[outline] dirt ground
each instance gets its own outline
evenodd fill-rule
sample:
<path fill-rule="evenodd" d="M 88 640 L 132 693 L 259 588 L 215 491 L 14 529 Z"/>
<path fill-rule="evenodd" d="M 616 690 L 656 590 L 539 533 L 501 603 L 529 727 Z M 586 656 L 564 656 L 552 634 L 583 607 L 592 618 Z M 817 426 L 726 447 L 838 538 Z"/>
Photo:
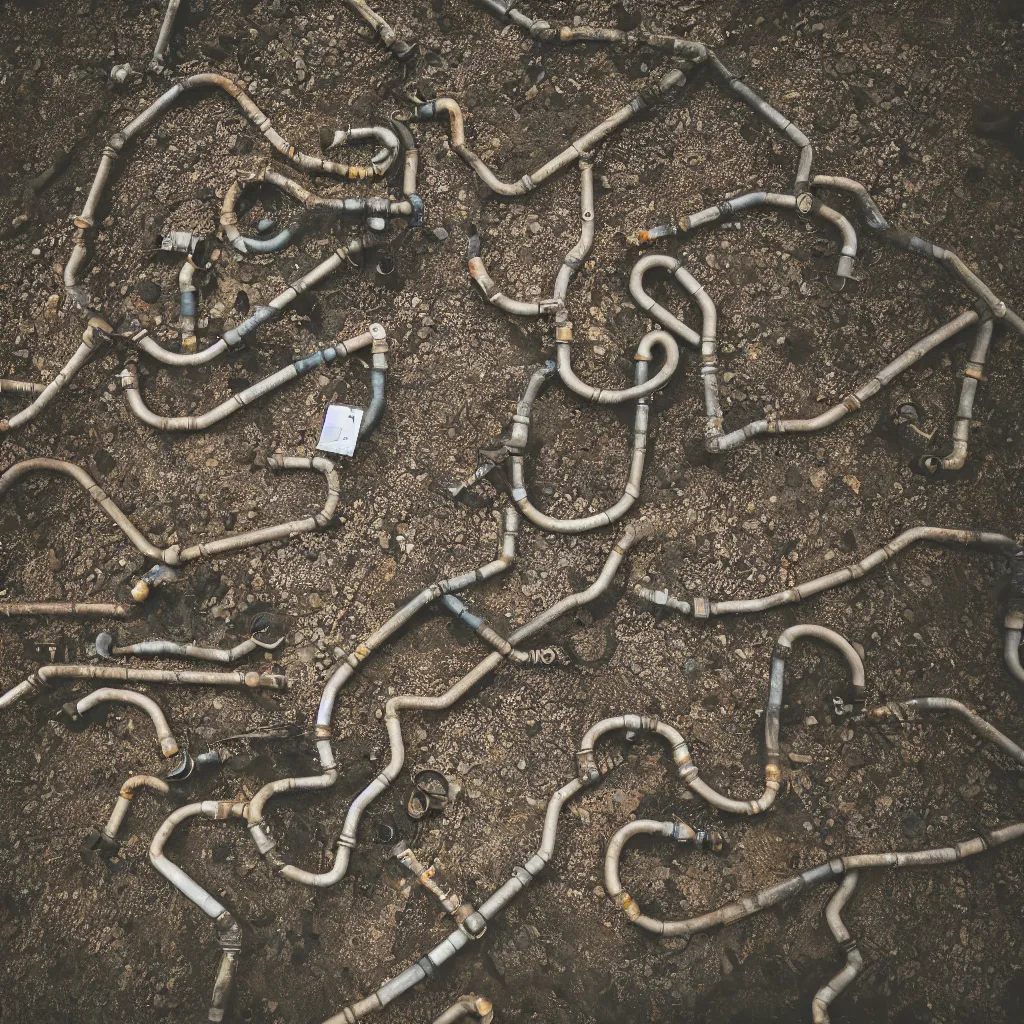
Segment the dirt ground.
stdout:
<path fill-rule="evenodd" d="M 986 552 L 919 546 L 865 579 L 790 609 L 709 623 L 653 615 L 633 594 L 637 582 L 716 597 L 757 596 L 857 559 L 912 524 L 986 528 L 1023 536 L 1024 348 L 1000 327 L 976 406 L 968 466 L 959 476 L 925 480 L 908 466 L 924 449 L 947 450 L 970 331 L 945 344 L 857 414 L 819 435 L 763 439 L 724 457 L 704 454 L 698 368 L 692 353 L 655 401 L 641 501 L 634 513 L 659 531 L 632 551 L 605 598 L 552 627 L 548 637 L 576 653 L 572 667 L 503 669 L 447 713 L 406 716 L 407 772 L 366 817 L 348 877 L 324 893 L 272 879 L 241 826 L 202 821 L 178 830 L 168 853 L 235 911 L 245 933 L 232 1019 L 268 1024 L 318 1022 L 412 963 L 450 930 L 439 906 L 388 857 L 393 830 L 476 904 L 536 850 L 548 795 L 575 775 L 574 753 L 586 728 L 610 713 L 654 713 L 679 724 L 706 779 L 735 795 L 760 793 L 760 732 L 772 645 L 792 622 L 825 623 L 865 647 L 869 703 L 930 693 L 959 697 L 1018 740 L 1024 737 L 1024 707 L 1001 659 L 1007 564 Z M 121 855 L 109 862 L 80 850 L 129 774 L 162 769 L 146 716 L 117 705 L 80 733 L 52 720 L 87 684 L 61 684 L 0 716 L 0 1021 L 204 1020 L 218 955 L 212 925 L 147 863 L 149 838 L 176 802 L 247 798 L 268 780 L 316 770 L 310 737 L 220 741 L 282 722 L 309 728 L 329 668 L 422 586 L 493 558 L 503 497 L 485 489 L 486 508 L 452 504 L 444 490 L 509 423 L 529 370 L 549 355 L 550 327 L 507 317 L 480 299 L 464 267 L 467 224 L 478 224 L 490 273 L 510 295 L 544 296 L 578 232 L 578 175 L 565 172 L 519 204 L 491 198 L 434 126 L 418 126 L 427 228 L 394 238 L 397 281 L 350 269 L 332 278 L 241 354 L 185 372 L 143 360 L 146 399 L 159 411 L 201 412 L 294 358 L 381 321 L 393 340 L 387 412 L 377 432 L 341 465 L 341 516 L 330 530 L 192 565 L 128 623 L 16 620 L 0 623 L 0 667 L 7 686 L 33 670 L 37 644 L 69 643 L 83 659 L 97 631 L 227 645 L 260 609 L 288 617 L 288 642 L 278 658 L 294 685 L 282 695 L 151 688 L 192 753 L 224 745 L 232 758 L 166 799 L 140 794 L 125 825 Z M 1024 779 L 1010 761 L 944 716 L 900 728 L 834 720 L 831 696 L 846 693 L 845 667 L 831 651 L 805 644 L 792 656 L 782 726 L 784 787 L 771 814 L 742 822 L 689 799 L 657 742 L 607 743 L 622 765 L 564 812 L 551 871 L 445 971 L 378 1017 L 428 1022 L 463 991 L 486 993 L 502 1022 L 786 1022 L 810 1019 L 810 998 L 841 964 L 821 915 L 830 887 L 686 944 L 639 934 L 602 892 L 601 865 L 607 838 L 634 814 L 722 829 L 731 845 L 723 858 L 638 842 L 623 859 L 624 884 L 653 916 L 687 917 L 840 854 L 945 845 L 1019 818 Z M 1024 106 L 1024 34 L 1019 3 L 524 3 L 549 21 L 648 26 L 705 40 L 813 139 L 818 170 L 865 181 L 891 221 L 961 253 L 1017 310 L 1024 306 L 1024 167 L 1003 144 L 974 136 L 978 105 Z M 173 43 L 179 73 L 218 69 L 241 78 L 284 136 L 315 152 L 318 128 L 381 122 L 412 90 L 455 97 L 470 114 L 468 138 L 507 179 L 519 177 L 630 97 L 667 62 L 656 54 L 533 43 L 465 0 L 379 0 L 382 15 L 429 51 L 404 72 L 339 3 L 192 0 Z M 64 306 L 60 275 L 71 231 L 106 139 L 160 93 L 154 79 L 117 91 L 105 83 L 112 64 L 145 67 L 163 12 L 132 0 L 18 0 L 5 13 L 0 78 L 0 376 L 47 381 L 78 345 L 83 323 Z M 786 216 L 753 214 L 658 249 L 682 255 L 719 304 L 726 426 L 738 426 L 772 409 L 806 416 L 830 406 L 921 335 L 969 305 L 963 293 L 929 263 L 882 248 L 863 231 L 857 295 L 830 291 L 835 236 Z M 84 465 L 151 538 L 187 543 L 308 514 L 323 502 L 321 478 L 254 469 L 264 452 L 311 453 L 329 400 L 366 404 L 369 374 L 357 358 L 308 376 L 203 434 L 161 435 L 133 419 L 114 383 L 126 350 L 114 347 L 90 364 L 42 418 L 0 439 L 0 470 L 28 456 L 51 455 Z M 621 387 L 647 320 L 629 300 L 630 234 L 755 186 L 789 190 L 795 152 L 701 74 L 644 121 L 625 128 L 597 151 L 596 247 L 569 292 L 577 370 L 592 382 Z M 863 977 L 834 1004 L 835 1024 L 1024 1020 L 1024 848 L 1015 845 L 948 867 L 865 875 L 845 918 L 868 961 Z M 180 104 L 130 150 L 105 202 L 86 281 L 99 307 L 154 328 L 177 317 L 176 262 L 152 251 L 157 235 L 172 228 L 213 234 L 224 189 L 269 158 L 260 136 L 222 95 L 199 94 Z M 326 794 L 276 800 L 269 817 L 286 859 L 314 868 L 332 847 L 352 796 L 377 772 L 388 743 L 376 714 L 391 693 L 441 693 L 487 651 L 460 626 L 431 611 L 385 648 L 341 695 L 335 716 L 342 781 Z M 143 561 L 77 487 L 40 477 L 0 502 L 0 585 L 4 599 L 122 599 Z M 633 409 L 601 410 L 553 386 L 538 404 L 530 471 L 535 502 L 561 516 L 606 508 L 622 493 Z M 466 598 L 503 633 L 595 578 L 618 530 L 555 538 L 524 524 L 516 567 Z M 225 248 L 201 292 L 212 335 L 320 259 L 352 231 L 330 226 L 277 256 L 237 258 Z M 415 826 L 403 809 L 416 766 L 442 770 L 460 791 L 446 813 Z M 912 402 L 928 442 L 893 414 Z M 654 290 L 671 310 L 684 305 L 665 281 Z M 38 192 L 29 184 L 57 161 L 57 174 Z"/>

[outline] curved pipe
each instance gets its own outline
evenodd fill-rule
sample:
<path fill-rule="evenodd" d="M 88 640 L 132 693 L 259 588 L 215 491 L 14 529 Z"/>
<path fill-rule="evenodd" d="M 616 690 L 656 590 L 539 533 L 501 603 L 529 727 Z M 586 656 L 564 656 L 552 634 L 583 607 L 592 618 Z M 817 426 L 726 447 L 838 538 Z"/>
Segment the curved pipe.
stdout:
<path fill-rule="evenodd" d="M 419 158 L 418 146 L 414 137 L 405 123 L 392 117 L 389 122 L 397 135 L 405 152 L 403 170 L 402 194 L 408 197 L 416 195 Z"/>
<path fill-rule="evenodd" d="M 203 557 L 236 551 L 253 545 L 291 538 L 298 535 L 323 529 L 334 521 L 340 499 L 340 482 L 336 468 L 328 459 L 290 456 L 276 454 L 265 459 L 269 470 L 311 470 L 319 472 L 325 479 L 327 486 L 327 495 L 322 509 L 306 518 L 224 537 L 182 549 L 179 556 L 180 561 L 184 563 Z"/>
<path fill-rule="evenodd" d="M 176 564 L 177 546 L 166 550 L 156 547 L 138 530 L 127 516 L 95 481 L 85 469 L 68 462 L 47 458 L 32 458 L 16 463 L 0 475 L 0 499 L 25 476 L 38 472 L 56 473 L 69 477 L 82 487 L 92 499 L 122 531 L 131 543 L 141 554 L 156 561 Z"/>
<path fill-rule="evenodd" d="M 581 380 L 574 371 L 571 364 L 572 324 L 568 322 L 556 329 L 556 357 L 559 376 L 564 384 L 577 395 L 599 404 L 617 404 L 645 398 L 664 387 L 677 369 L 679 361 L 678 347 L 673 337 L 665 331 L 657 330 L 645 334 L 638 347 L 635 359 L 641 362 L 650 362 L 654 346 L 661 348 L 665 357 L 664 364 L 655 376 L 630 388 L 608 390 L 594 387 Z"/>
<path fill-rule="evenodd" d="M 328 459 L 288 456 L 276 454 L 266 459 L 267 469 L 314 470 L 325 476 L 328 492 L 323 508 L 307 518 L 224 537 L 182 549 L 177 543 L 165 549 L 157 548 L 135 526 L 83 468 L 70 463 L 47 458 L 27 459 L 13 465 L 0 476 L 0 499 L 17 482 L 32 472 L 45 471 L 65 475 L 76 481 L 119 528 L 140 553 L 163 565 L 172 566 L 189 562 L 202 557 L 222 554 L 254 545 L 291 537 L 324 528 L 334 520 L 340 498 L 340 481 L 335 466 Z M 138 602 L 144 600 L 150 591 L 147 585 L 136 587 L 132 594 Z M 69 610 L 75 606 L 65 605 Z"/>
<path fill-rule="evenodd" d="M 1019 764 L 1024 766 L 1024 750 L 992 725 L 960 702 L 950 697 L 913 697 L 904 701 L 896 701 L 873 709 L 868 713 L 868 717 L 878 719 L 901 715 L 908 717 L 919 711 L 937 711 L 950 712 L 961 718 L 970 729 L 983 739 L 997 747 Z"/>
<path fill-rule="evenodd" d="M 854 894 L 860 874 L 855 870 L 846 874 L 838 889 L 826 907 L 825 915 L 826 921 L 837 943 L 846 955 L 847 962 L 845 967 L 817 992 L 812 1003 L 812 1024 L 830 1024 L 829 1006 L 857 977 L 863 968 L 863 956 L 839 915 Z"/>
<path fill-rule="evenodd" d="M 399 152 L 400 144 L 398 135 L 389 128 L 382 125 L 370 125 L 331 132 L 329 129 L 321 129 L 321 148 L 325 152 L 340 146 L 376 141 L 380 147 L 372 156 L 371 162 L 380 177 L 385 175 L 393 164 Z"/>
<path fill-rule="evenodd" d="M 452 150 L 458 154 L 462 159 L 493 192 L 505 196 L 521 196 L 531 191 L 554 174 L 577 161 L 611 133 L 643 111 L 649 109 L 672 89 L 684 83 L 686 78 L 680 70 L 671 70 L 658 82 L 651 85 L 594 128 L 576 139 L 565 149 L 534 171 L 511 183 L 501 180 L 465 142 L 464 121 L 463 114 L 455 99 L 443 98 L 416 105 L 409 119 L 416 121 L 434 120 L 438 115 L 447 115 Z"/>
<path fill-rule="evenodd" d="M 231 663 L 240 659 L 255 650 L 275 650 L 285 641 L 283 636 L 271 643 L 264 643 L 251 637 L 229 649 L 205 647 L 162 640 L 145 641 L 122 646 L 115 646 L 113 636 L 108 633 L 99 633 L 95 641 L 96 653 L 103 658 L 130 656 L 188 658 L 219 663 Z"/>
<path fill-rule="evenodd" d="M 389 639 L 410 622 L 423 608 L 440 598 L 491 578 L 507 570 L 515 560 L 520 516 L 514 509 L 505 511 L 501 549 L 498 557 L 475 570 L 438 582 L 422 591 L 407 602 L 379 628 L 366 638 L 337 666 L 325 685 L 320 701 L 315 732 L 321 775 L 278 780 L 266 786 L 253 797 L 249 804 L 250 830 L 255 843 L 273 865 L 283 864 L 278 855 L 272 853 L 275 843 L 263 826 L 264 809 L 268 800 L 281 792 L 330 788 L 337 780 L 336 762 L 331 744 L 331 725 L 334 707 L 341 688 L 361 669 L 364 662 Z M 347 867 L 349 850 L 339 845 L 333 869 L 339 881 Z M 329 885 L 334 873 L 328 873 Z"/>
<path fill-rule="evenodd" d="M 651 919 L 644 918 L 635 902 L 623 890 L 619 872 L 619 863 L 624 847 L 637 835 L 650 835 L 670 839 L 681 844 L 693 844 L 700 848 L 708 848 L 721 853 L 724 849 L 724 840 L 718 832 L 698 833 L 683 821 L 667 822 L 644 819 L 636 819 L 621 827 L 611 838 L 606 851 L 603 880 L 605 891 L 627 915 L 634 924 L 644 928 Z"/>
<path fill-rule="evenodd" d="M 835 631 L 819 625 L 800 624 L 787 628 L 778 638 L 771 662 L 769 694 L 764 713 L 764 764 L 765 788 L 761 796 L 752 801 L 738 801 L 720 794 L 698 777 L 694 767 L 692 776 L 683 779 L 693 792 L 717 808 L 728 813 L 755 815 L 765 812 L 773 805 L 781 783 L 780 718 L 783 701 L 786 664 L 794 641 L 803 638 L 812 638 L 834 647 L 845 658 L 850 674 L 850 685 L 854 709 L 862 709 L 865 699 L 865 672 L 861 657 L 847 639 Z"/>
<path fill-rule="evenodd" d="M 163 347 L 144 329 L 136 322 L 126 334 L 120 335 L 123 339 L 163 364 L 174 366 L 191 366 L 204 365 L 230 349 L 225 339 L 219 339 L 202 350 L 175 352 Z M 197 340 L 185 333 L 187 322 L 184 313 L 182 317 L 183 348 L 188 341 L 189 348 L 193 347 Z M 182 294 L 182 309 L 191 308 L 191 304 L 186 302 Z"/>
<path fill-rule="evenodd" d="M 676 224 L 638 231 L 635 240 L 640 244 L 690 231 L 709 223 L 713 223 L 746 210 L 761 207 L 795 211 L 817 217 L 833 225 L 841 236 L 840 256 L 837 263 L 836 276 L 845 279 L 851 278 L 858 249 L 858 240 L 853 226 L 842 214 L 806 193 L 798 196 L 766 192 L 752 192 L 730 199 L 692 214 L 681 217 Z"/>
<path fill-rule="evenodd" d="M 994 325 L 990 316 L 984 315 L 978 324 L 974 347 L 964 370 L 960 397 L 952 432 L 953 442 L 951 452 L 944 456 L 933 454 L 924 456 L 921 460 L 921 467 L 930 473 L 961 470 L 965 464 L 968 454 L 968 445 L 975 398 L 979 384 L 985 381 L 984 370 L 993 333 Z"/>
<path fill-rule="evenodd" d="M 416 219 L 419 197 L 393 201 L 385 197 L 346 197 L 320 196 L 269 167 L 253 180 L 261 180 L 280 189 L 308 208 L 329 210 L 340 216 L 362 217 L 376 230 L 382 230 L 388 220 L 398 217 Z M 374 219 L 380 220 L 379 224 L 370 224 Z"/>
<path fill-rule="evenodd" d="M 804 419 L 765 419 L 752 422 L 742 428 L 726 433 L 720 431 L 708 431 L 706 445 L 709 451 L 720 452 L 737 448 L 752 438 L 766 434 L 809 433 L 834 425 L 851 413 L 859 410 L 867 400 L 877 394 L 903 372 L 945 341 L 979 320 L 979 314 L 973 310 L 963 312 L 944 325 L 925 336 L 875 374 L 871 379 L 849 394 L 840 402 L 816 416 Z"/>
<path fill-rule="evenodd" d="M 135 775 L 126 780 L 122 786 L 117 800 L 107 822 L 102 829 L 102 834 L 110 843 L 116 843 L 118 833 L 124 821 L 130 807 L 136 791 L 141 788 L 147 788 L 158 794 L 165 796 L 169 794 L 170 788 L 164 780 L 150 775 Z"/>
<path fill-rule="evenodd" d="M 80 278 L 88 253 L 85 236 L 95 226 L 100 204 L 116 163 L 126 145 L 153 125 L 187 92 L 210 87 L 218 89 L 234 99 L 250 121 L 281 156 L 303 171 L 354 179 L 374 178 L 379 174 L 373 166 L 350 165 L 308 155 L 289 143 L 277 132 L 272 123 L 240 85 L 223 75 L 212 73 L 203 73 L 186 77 L 176 83 L 108 140 L 81 213 L 74 218 L 75 233 L 72 252 L 65 265 L 64 284 L 70 296 L 79 304 L 87 306 L 89 301 L 80 284 Z"/>
<path fill-rule="evenodd" d="M 619 841 L 623 829 L 610 840 L 605 863 L 605 888 L 617 907 L 623 910 L 634 925 L 660 936 L 673 937 L 687 937 L 742 920 L 782 903 L 823 882 L 843 877 L 861 869 L 890 867 L 898 868 L 947 864 L 967 859 L 984 851 L 1024 837 L 1024 822 L 994 830 L 986 835 L 951 846 L 912 852 L 890 852 L 839 857 L 819 865 L 717 910 L 684 920 L 664 921 L 645 916 L 632 896 L 615 883 L 619 877 L 618 862 L 625 840 Z M 644 822 L 653 827 L 642 831 L 654 832 L 653 826 L 674 827 L 676 823 Z"/>
<path fill-rule="evenodd" d="M 791 627 L 780 635 L 772 658 L 769 695 L 764 715 L 764 768 L 765 786 L 761 795 L 753 800 L 736 800 L 719 793 L 700 778 L 684 737 L 674 728 L 654 718 L 629 715 L 606 719 L 593 726 L 584 736 L 577 754 L 578 769 L 581 781 L 589 786 L 602 778 L 594 753 L 598 740 L 607 733 L 621 729 L 653 732 L 670 742 L 673 759 L 683 783 L 696 795 L 718 809 L 728 813 L 752 816 L 766 812 L 774 803 L 781 783 L 781 758 L 779 746 L 780 723 L 786 664 L 794 640 L 811 637 L 835 647 L 843 656 L 849 666 L 854 705 L 859 708 L 864 704 L 865 680 L 863 662 L 852 645 L 838 633 L 825 627 L 805 624 Z"/>
<path fill-rule="evenodd" d="M 471 1018 L 478 1020 L 483 1024 L 491 1024 L 494 1016 L 492 1003 L 486 998 L 473 995 L 465 995 L 434 1020 L 432 1024 L 456 1024 L 456 1022 Z"/>
<path fill-rule="evenodd" d="M 701 336 L 681 320 L 658 303 L 643 289 L 643 280 L 646 273 L 655 268 L 660 268 L 676 275 L 682 268 L 681 261 L 671 256 L 660 254 L 649 254 L 640 258 L 634 266 L 629 279 L 629 289 L 634 302 L 661 326 L 689 344 L 699 348 Z"/>
<path fill-rule="evenodd" d="M 732 92 L 772 127 L 800 150 L 794 188 L 794 195 L 801 198 L 806 195 L 813 161 L 813 150 L 808 138 L 796 125 L 768 103 L 736 75 L 726 67 L 714 53 L 708 50 L 707 55 L 708 64 L 718 77 L 723 87 Z"/>
<path fill-rule="evenodd" d="M 548 532 L 567 534 L 578 534 L 616 522 L 628 512 L 639 496 L 646 455 L 646 445 L 649 417 L 649 400 L 646 396 L 638 398 L 634 422 L 632 455 L 624 492 L 617 502 L 605 511 L 576 519 L 559 519 L 548 515 L 537 508 L 530 500 L 526 484 L 524 451 L 528 443 L 534 401 L 554 374 L 554 367 L 549 363 L 533 374 L 523 398 L 519 402 L 510 437 L 506 442 L 511 468 L 511 497 L 519 511 L 535 525 Z M 646 381 L 648 362 L 639 349 L 634 373 L 637 386 L 642 388 Z"/>
<path fill-rule="evenodd" d="M 884 231 L 888 229 L 889 225 L 881 211 L 875 203 L 865 186 L 854 180 L 846 177 L 822 175 L 815 175 L 809 184 L 815 188 L 829 188 L 852 193 L 859 206 L 867 224 L 873 231 Z"/>
<path fill-rule="evenodd" d="M 174 811 L 161 825 L 154 836 L 149 849 L 149 859 L 155 869 L 214 921 L 221 953 L 219 966 L 207 1019 L 212 1022 L 222 1022 L 232 991 L 237 962 L 241 955 L 242 939 L 241 929 L 230 912 L 214 897 L 165 855 L 164 848 L 177 825 L 193 817 L 201 816 L 216 820 L 225 820 L 232 817 L 245 818 L 246 804 L 228 801 L 203 801 L 182 806 Z"/>
<path fill-rule="evenodd" d="M 307 355 L 286 366 L 248 388 L 234 394 L 228 399 L 200 416 L 160 416 L 149 409 L 141 395 L 137 365 L 129 361 L 119 376 L 121 385 L 132 413 L 143 422 L 157 429 L 175 432 L 188 432 L 206 429 L 224 420 L 287 383 L 327 364 L 378 343 L 384 343 L 386 352 L 386 332 L 382 325 L 374 323 L 368 331 L 335 345 Z"/>
<path fill-rule="evenodd" d="M 511 315 L 534 316 L 557 314 L 560 323 L 566 317 L 565 304 L 569 285 L 592 248 L 595 236 L 593 177 L 593 160 L 588 154 L 579 158 L 581 177 L 581 235 L 579 241 L 566 255 L 556 277 L 552 298 L 531 302 L 526 302 L 504 295 L 491 277 L 480 255 L 481 240 L 475 226 L 471 226 L 467 253 L 469 274 L 488 302 Z"/>
<path fill-rule="evenodd" d="M 975 297 L 987 307 L 993 317 L 1005 321 L 1019 334 L 1024 334 L 1024 320 L 1002 300 L 972 271 L 956 253 L 933 244 L 918 236 L 891 228 L 865 187 L 860 183 L 850 178 L 816 175 L 810 182 L 811 186 L 836 189 L 852 193 L 860 206 L 868 227 L 877 232 L 885 243 L 898 250 L 922 255 L 938 263 Z"/>
<path fill-rule="evenodd" d="M 89 693 L 74 705 L 76 712 L 80 716 L 102 703 L 111 702 L 128 703 L 142 710 L 148 715 L 154 726 L 162 755 L 166 758 L 174 757 L 179 751 L 179 746 L 159 705 L 149 697 L 134 691 L 107 687 L 103 687 Z"/>

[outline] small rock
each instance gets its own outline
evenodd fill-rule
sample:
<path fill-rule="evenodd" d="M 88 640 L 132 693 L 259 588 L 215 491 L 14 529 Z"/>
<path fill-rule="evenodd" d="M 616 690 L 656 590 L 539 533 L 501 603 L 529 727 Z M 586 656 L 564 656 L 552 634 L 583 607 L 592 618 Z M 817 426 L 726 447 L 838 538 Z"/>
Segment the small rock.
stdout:
<path fill-rule="evenodd" d="M 160 298 L 161 292 L 160 286 L 155 282 L 148 279 L 144 279 L 137 284 L 136 289 L 137 293 L 142 300 L 148 304 L 154 303 Z"/>
<path fill-rule="evenodd" d="M 792 763 L 798 765 L 804 765 L 813 763 L 813 759 L 812 756 L 791 752 L 787 755 Z"/>

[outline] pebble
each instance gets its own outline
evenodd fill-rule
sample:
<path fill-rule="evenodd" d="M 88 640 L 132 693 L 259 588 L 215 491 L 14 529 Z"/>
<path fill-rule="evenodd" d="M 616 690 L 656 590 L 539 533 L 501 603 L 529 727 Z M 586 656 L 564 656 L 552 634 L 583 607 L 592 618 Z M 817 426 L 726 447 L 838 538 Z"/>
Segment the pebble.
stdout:
<path fill-rule="evenodd" d="M 161 292 L 160 286 L 155 282 L 148 279 L 143 279 L 137 284 L 136 289 L 137 293 L 142 300 L 148 304 L 154 303 L 160 298 Z"/>

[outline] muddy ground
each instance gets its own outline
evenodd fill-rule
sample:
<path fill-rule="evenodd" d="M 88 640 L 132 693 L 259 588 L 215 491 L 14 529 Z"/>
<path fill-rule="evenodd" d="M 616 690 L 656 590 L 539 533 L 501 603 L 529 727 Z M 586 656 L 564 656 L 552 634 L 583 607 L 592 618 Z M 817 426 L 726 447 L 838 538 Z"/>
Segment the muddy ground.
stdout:
<path fill-rule="evenodd" d="M 947 343 L 859 413 L 820 435 L 762 440 L 724 458 L 704 455 L 698 371 L 692 354 L 655 402 L 639 518 L 660 530 L 631 553 L 605 598 L 549 631 L 579 659 L 571 668 L 503 669 L 448 713 L 407 716 L 408 767 L 434 766 L 460 789 L 447 813 L 414 826 L 404 811 L 410 773 L 367 816 L 348 878 L 324 893 L 272 880 L 241 827 L 199 821 L 178 831 L 168 852 L 231 907 L 245 928 L 233 1018 L 265 1024 L 320 1021 L 415 961 L 450 927 L 426 892 L 408 889 L 381 836 L 405 837 L 475 903 L 536 850 L 547 796 L 572 776 L 579 737 L 598 718 L 623 711 L 663 715 L 687 734 L 704 777 L 735 795 L 760 792 L 759 730 L 774 637 L 792 622 L 826 623 L 865 647 L 870 702 L 921 694 L 957 696 L 1020 739 L 1024 709 L 1000 656 L 1007 564 L 986 552 L 920 547 L 857 583 L 790 609 L 709 624 L 655 616 L 632 593 L 638 581 L 716 597 L 762 595 L 865 554 L 910 524 L 980 527 L 1024 535 L 1021 344 L 999 328 L 976 408 L 969 465 L 958 477 L 924 480 L 908 464 L 925 449 L 947 450 L 968 335 Z M 168 801 L 141 794 L 127 819 L 121 856 L 108 862 L 79 850 L 129 774 L 162 769 L 148 720 L 116 705 L 80 733 L 52 721 L 61 704 L 89 687 L 63 684 L 5 713 L 0 724 L 0 1020 L 66 1022 L 204 1020 L 218 956 L 212 926 L 147 863 L 148 840 L 174 802 L 248 797 L 268 780 L 315 769 L 311 738 L 219 741 L 267 725 L 309 726 L 329 667 L 422 586 L 492 558 L 501 495 L 480 508 L 453 505 L 443 490 L 508 423 L 529 369 L 548 355 L 549 328 L 509 318 L 480 300 L 464 268 L 466 224 L 478 224 L 490 273 L 511 295 L 548 295 L 557 265 L 578 236 L 577 174 L 565 173 L 520 204 L 490 198 L 434 126 L 419 128 L 428 230 L 396 238 L 397 282 L 351 270 L 334 277 L 242 354 L 192 372 L 144 364 L 146 397 L 159 411 L 202 411 L 293 358 L 379 319 L 393 338 L 387 414 L 376 433 L 341 468 L 340 520 L 329 531 L 191 566 L 128 623 L 23 620 L 0 623 L 2 679 L 12 685 L 34 669 L 36 643 L 69 642 L 82 658 L 100 627 L 132 640 L 156 636 L 226 645 L 261 608 L 287 616 L 289 693 L 271 697 L 196 689 L 151 691 L 194 752 L 225 745 L 233 757 Z M 607 837 L 633 815 L 671 817 L 725 832 L 732 846 L 723 858 L 639 842 L 623 860 L 624 883 L 651 914 L 673 918 L 713 907 L 840 853 L 936 847 L 1018 819 L 1024 791 L 1020 770 L 945 717 L 894 729 L 832 719 L 832 695 L 846 693 L 845 668 L 834 654 L 807 644 L 792 657 L 782 732 L 785 783 L 776 808 L 761 820 L 736 821 L 687 798 L 658 743 L 610 741 L 621 767 L 564 813 L 551 872 L 449 969 L 379 1017 L 428 1021 L 465 990 L 489 995 L 501 1021 L 808 1021 L 812 995 L 841 964 L 822 917 L 825 889 L 686 945 L 638 934 L 602 893 L 600 865 Z M 813 138 L 819 170 L 864 180 L 892 221 L 960 252 L 1014 306 L 1023 306 L 1022 165 L 1001 143 L 974 137 L 977 105 L 1023 105 L 1021 6 L 1012 3 L 756 4 L 722 2 L 531 5 L 550 20 L 645 25 L 706 40 Z M 667 62 L 652 53 L 541 46 L 461 0 L 382 0 L 381 13 L 430 51 L 406 76 L 339 3 L 192 2 L 173 44 L 178 70 L 238 74 L 285 137 L 315 152 L 318 127 L 379 122 L 413 89 L 453 96 L 470 112 L 469 140 L 512 180 L 614 109 Z M 105 85 L 112 64 L 145 65 L 162 13 L 148 3 L 19 1 L 5 15 L 0 70 L 0 376 L 47 381 L 77 346 L 82 324 L 63 304 L 59 272 L 104 140 L 160 92 L 152 79 L 120 92 Z M 862 239 L 859 294 L 835 295 L 827 286 L 835 238 L 788 217 L 754 215 L 662 248 L 682 254 L 719 303 L 727 426 L 776 410 L 809 415 L 832 404 L 916 338 L 968 305 L 935 267 Z M 299 516 L 321 506 L 321 479 L 271 476 L 253 465 L 262 452 L 311 452 L 328 401 L 366 402 L 369 376 L 357 359 L 303 379 L 202 435 L 162 436 L 132 418 L 114 384 L 125 350 L 97 357 L 42 419 L 0 440 L 0 469 L 28 456 L 53 455 L 85 465 L 149 537 L 186 543 Z M 1016 846 L 954 866 L 865 876 L 845 918 L 866 954 L 866 973 L 835 1005 L 834 1022 L 1020 1021 L 1024 1015 L 1024 848 Z M 580 374 L 619 387 L 647 321 L 628 299 L 629 234 L 753 186 L 789 189 L 795 153 L 700 75 L 647 120 L 615 135 L 597 154 L 597 245 L 569 294 Z M 177 317 L 176 263 L 152 252 L 154 237 L 171 228 L 213 233 L 224 188 L 269 158 L 259 136 L 222 95 L 184 101 L 133 148 L 109 193 L 86 280 L 98 306 L 156 329 Z M 376 714 L 390 693 L 441 693 L 486 652 L 442 614 L 425 614 L 341 694 L 335 719 L 343 781 L 329 793 L 273 804 L 270 825 L 289 861 L 322 865 L 352 797 L 378 769 L 387 741 Z M 122 598 L 143 561 L 80 491 L 65 481 L 37 478 L 0 504 L 0 582 L 5 598 Z M 554 386 L 539 403 L 530 473 L 537 503 L 564 516 L 608 507 L 622 491 L 633 410 L 601 411 Z M 617 530 L 566 539 L 523 528 L 518 565 L 468 597 L 503 632 L 595 578 Z M 201 293 L 208 334 L 238 321 L 244 301 L 262 302 L 328 252 L 330 227 L 275 257 L 220 256 Z M 916 405 L 920 433 L 893 419 L 906 402 Z M 655 291 L 674 310 L 683 300 L 664 281 Z M 39 191 L 30 184 L 57 161 L 57 174 Z"/>

